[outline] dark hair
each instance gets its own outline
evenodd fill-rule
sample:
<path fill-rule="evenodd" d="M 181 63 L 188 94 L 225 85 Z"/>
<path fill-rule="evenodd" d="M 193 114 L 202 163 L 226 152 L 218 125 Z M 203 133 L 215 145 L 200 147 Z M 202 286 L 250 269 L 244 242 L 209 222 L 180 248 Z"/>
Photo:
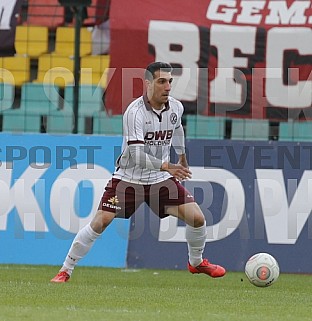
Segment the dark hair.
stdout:
<path fill-rule="evenodd" d="M 172 71 L 172 67 L 169 63 L 161 62 L 154 62 L 150 64 L 149 64 L 146 69 L 145 72 L 145 79 L 147 79 L 151 81 L 153 80 L 155 72 L 159 70 L 166 72 L 170 72 Z"/>

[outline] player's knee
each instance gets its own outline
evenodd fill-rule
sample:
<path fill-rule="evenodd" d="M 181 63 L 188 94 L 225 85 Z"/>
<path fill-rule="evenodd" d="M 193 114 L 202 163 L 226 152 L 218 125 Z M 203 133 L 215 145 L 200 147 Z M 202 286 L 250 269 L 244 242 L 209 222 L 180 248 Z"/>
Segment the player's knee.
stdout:
<path fill-rule="evenodd" d="M 195 228 L 200 227 L 206 224 L 206 223 L 204 215 L 196 215 L 194 218 L 194 226 Z"/>
<path fill-rule="evenodd" d="M 92 221 L 91 225 L 94 230 L 98 233 L 102 233 L 105 229 L 111 223 L 115 216 L 115 214 L 108 212 L 100 210 L 99 210 Z"/>
<path fill-rule="evenodd" d="M 107 212 L 103 212 L 102 210 L 101 216 L 101 220 L 103 228 L 106 228 L 112 221 L 115 216 L 113 213 Z"/>

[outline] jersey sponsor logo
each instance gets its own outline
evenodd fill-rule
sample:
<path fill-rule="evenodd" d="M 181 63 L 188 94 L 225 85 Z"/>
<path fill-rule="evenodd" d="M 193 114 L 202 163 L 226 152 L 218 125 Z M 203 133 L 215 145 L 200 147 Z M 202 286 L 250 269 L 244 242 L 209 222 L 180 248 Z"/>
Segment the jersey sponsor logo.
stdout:
<path fill-rule="evenodd" d="M 145 145 L 147 145 L 152 146 L 150 145 L 157 146 L 163 146 L 170 145 L 170 140 L 167 140 L 163 141 L 145 141 Z"/>
<path fill-rule="evenodd" d="M 107 201 L 109 202 L 113 205 L 115 205 L 119 203 L 118 197 L 116 196 L 112 197 Z"/>
<path fill-rule="evenodd" d="M 119 206 L 114 205 L 104 202 L 103 201 L 103 205 L 102 203 L 103 207 L 113 208 L 111 209 L 121 210 L 121 207 Z"/>
<path fill-rule="evenodd" d="M 171 139 L 173 134 L 173 130 L 161 130 L 159 131 L 151 132 L 147 132 L 144 138 L 146 142 L 146 140 L 164 140 Z"/>
<path fill-rule="evenodd" d="M 171 141 L 171 139 L 173 135 L 173 130 L 161 130 L 159 131 L 151 132 L 147 132 L 144 138 L 145 140 L 145 145 L 153 145 L 160 146 L 169 145 Z"/>
<path fill-rule="evenodd" d="M 103 207 L 106 207 L 118 210 L 121 210 L 121 207 L 116 205 L 119 203 L 118 197 L 116 196 L 112 197 L 108 200 L 108 203 L 104 202 L 103 203 Z"/>

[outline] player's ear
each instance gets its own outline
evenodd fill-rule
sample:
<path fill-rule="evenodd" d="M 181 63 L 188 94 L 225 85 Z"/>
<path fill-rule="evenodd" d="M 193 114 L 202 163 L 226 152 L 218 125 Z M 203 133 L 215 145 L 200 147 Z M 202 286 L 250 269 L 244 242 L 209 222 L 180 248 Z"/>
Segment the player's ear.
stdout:
<path fill-rule="evenodd" d="M 147 87 L 151 85 L 151 81 L 147 79 L 145 79 L 145 84 L 146 88 L 149 88 Z"/>

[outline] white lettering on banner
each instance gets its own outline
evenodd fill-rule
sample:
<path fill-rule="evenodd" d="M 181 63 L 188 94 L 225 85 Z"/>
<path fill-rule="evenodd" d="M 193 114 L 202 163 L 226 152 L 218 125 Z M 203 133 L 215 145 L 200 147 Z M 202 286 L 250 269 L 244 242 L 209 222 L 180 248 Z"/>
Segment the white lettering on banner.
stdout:
<path fill-rule="evenodd" d="M 0 168 L 0 201 L 1 205 L 0 210 L 0 230 L 7 230 L 7 223 L 8 215 L 14 207 L 15 207 L 25 231 L 47 232 L 48 230 L 45 220 L 35 195 L 42 194 L 42 184 L 39 184 L 40 188 L 36 188 L 36 183 L 40 182 L 40 178 L 48 168 L 34 168 L 30 166 L 25 170 L 19 178 L 15 180 L 11 188 L 12 174 L 12 169 L 9 168 L 13 165 L 7 165 L 4 163 Z"/>
<path fill-rule="evenodd" d="M 131 97 L 131 101 L 132 101 L 138 98 L 137 97 L 134 93 L 135 93 L 134 88 L 134 79 L 140 80 L 142 83 L 142 89 L 144 86 L 145 81 L 144 78 L 144 73 L 145 69 L 139 68 L 122 68 L 122 106 L 127 106 L 129 102 L 129 98 Z"/>
<path fill-rule="evenodd" d="M 0 30 L 10 30 L 11 28 L 10 24 L 11 22 L 12 15 L 16 4 L 16 0 L 1 0 L 0 9 Z"/>
<path fill-rule="evenodd" d="M 87 164 L 82 163 L 77 165 L 77 169 L 69 168 L 63 171 L 56 179 L 52 185 L 50 196 L 50 207 L 51 215 L 57 224 L 63 229 L 72 233 L 77 233 L 81 227 L 88 223 L 91 219 L 91 215 L 96 212 L 103 190 L 111 176 L 110 172 L 104 168 L 98 165 L 91 165 L 95 167 L 90 169 Z M 49 232 L 45 219 L 39 204 L 40 203 L 44 209 L 47 195 L 45 191 L 46 185 L 46 181 L 41 178 L 50 166 L 45 166 L 35 167 L 30 164 L 19 178 L 16 178 L 12 188 L 11 186 L 13 168 L 11 164 L 3 162 L 0 168 L 0 230 L 7 230 L 7 224 L 8 216 L 15 207 L 20 218 L 24 231 L 31 232 Z M 77 199 L 75 197 L 79 183 L 83 187 L 87 182 L 91 183 L 93 187 L 93 201 L 91 208 L 90 214 L 85 217 L 79 217 L 76 212 Z"/>
<path fill-rule="evenodd" d="M 220 222 L 207 227 L 207 241 L 209 242 L 224 239 L 235 231 L 238 227 L 244 214 L 245 206 L 245 193 L 240 179 L 232 173 L 224 169 L 214 168 L 190 167 L 192 174 L 192 180 L 197 181 L 205 181 L 220 184 L 225 189 L 227 196 L 227 207 L 224 215 Z M 178 219 L 173 217 L 168 217 L 160 221 L 159 241 L 174 242 L 185 242 L 185 227 L 181 226 L 178 226 Z"/>
<path fill-rule="evenodd" d="M 206 16 L 210 21 L 219 21 L 227 23 L 253 24 L 257 25 L 264 19 L 264 23 L 270 25 L 303 25 L 307 23 L 311 23 L 312 17 L 308 17 L 308 9 L 312 6 L 310 0 L 298 0 L 289 5 L 288 5 L 287 1 L 271 0 L 272 1 L 262 0 L 255 1 L 249 0 L 242 1 L 232 0 L 211 0 L 208 6 Z M 268 13 L 264 10 L 267 3 Z"/>
<path fill-rule="evenodd" d="M 272 170 L 258 169 L 256 171 L 257 181 L 264 220 L 265 228 L 269 244 L 295 244 L 312 210 L 312 200 L 311 196 L 312 190 L 312 171 L 305 171 L 288 207 L 288 199 L 285 188 L 285 184 L 282 170 Z"/>
<path fill-rule="evenodd" d="M 264 96 L 273 107 L 294 108 L 300 109 L 310 107 L 312 103 L 312 84 L 311 75 L 305 80 L 299 80 L 299 68 L 290 68 L 284 58 L 285 52 L 297 50 L 302 57 L 312 55 L 312 28 L 300 27 L 287 28 L 276 27 L 267 31 L 266 65 L 263 69 L 265 82 L 260 81 L 259 84 L 265 87 L 258 92 L 264 92 Z M 211 103 L 226 104 L 237 110 L 246 103 L 247 85 L 246 77 L 240 69 L 251 68 L 248 57 L 235 57 L 235 49 L 239 50 L 245 55 L 255 55 L 257 28 L 245 26 L 229 26 L 212 24 L 210 31 L 211 46 L 216 47 L 218 54 L 218 65 L 216 71 L 216 77 L 209 83 L 209 99 Z M 177 84 L 173 91 L 173 95 L 178 99 L 185 101 L 195 101 L 198 97 L 199 76 L 198 63 L 200 48 L 199 29 L 195 24 L 163 21 L 151 21 L 149 28 L 149 43 L 155 47 L 156 60 L 165 60 L 182 66 L 182 74 L 177 79 Z M 181 51 L 172 50 L 170 45 L 181 45 Z M 298 80 L 292 78 L 296 77 L 296 72 Z M 284 83 L 287 78 L 288 84 Z M 252 74 L 256 74 L 255 69 Z"/>
<path fill-rule="evenodd" d="M 305 12 L 311 5 L 310 1 L 305 1 L 299 0 L 301 1 L 295 1 L 288 7 L 286 1 L 269 1 L 268 8 L 270 11 L 269 15 L 266 18 L 266 24 L 298 25 L 307 23 L 307 17 L 305 16 Z"/>
<path fill-rule="evenodd" d="M 217 21 L 222 21 L 228 23 L 232 22 L 233 18 L 233 17 L 236 13 L 238 9 L 236 7 L 236 0 L 211 0 L 207 10 L 207 12 L 206 16 L 208 20 Z"/>
<path fill-rule="evenodd" d="M 0 231 L 7 230 L 8 217 L 14 208 L 24 230 L 28 232 L 49 232 L 42 210 L 46 208 L 45 202 L 50 201 L 50 213 L 55 223 L 64 230 L 76 234 L 80 228 L 91 220 L 91 216 L 95 213 L 105 185 L 111 177 L 111 173 L 100 165 L 95 165 L 91 170 L 86 163 L 78 164 L 76 168 L 67 168 L 55 179 L 51 187 L 50 197 L 47 197 L 46 188 L 46 180 L 42 178 L 49 166 L 32 167 L 31 165 L 17 178 L 13 178 L 12 164 L 3 162 L 0 168 Z M 263 216 L 264 225 L 259 226 L 255 225 L 255 229 L 264 227 L 269 244 L 295 244 L 301 233 L 312 211 L 312 170 L 307 170 L 303 172 L 300 182 L 294 179 L 289 179 L 285 182 L 282 169 L 256 169 L 255 191 L 259 193 L 259 203 L 254 206 L 257 211 L 255 218 Z M 210 200 L 204 199 L 201 205 L 208 209 L 204 215 L 212 215 L 209 211 L 209 207 L 212 203 L 213 191 L 210 182 L 220 185 L 225 190 L 226 208 L 222 209 L 222 217 L 220 221 L 207 227 L 207 242 L 217 241 L 226 238 L 239 228 L 245 213 L 245 192 L 241 182 L 241 179 L 228 170 L 216 168 L 190 167 L 193 174 L 192 182 L 206 182 L 209 188 L 203 192 Z M 185 242 L 185 227 L 178 225 L 178 220 L 172 216 L 160 221 L 159 241 L 172 242 Z M 89 187 L 91 183 L 93 188 L 93 196 L 89 214 L 84 217 L 80 217 L 77 212 L 79 199 L 77 193 L 79 186 Z M 258 200 L 255 194 L 254 199 Z"/>
<path fill-rule="evenodd" d="M 259 196 L 260 206 L 255 206 L 255 209 L 261 209 L 268 244 L 295 244 L 299 237 L 312 211 L 312 199 L 310 196 L 312 193 L 312 170 L 305 170 L 298 185 L 298 181 L 290 178 L 287 182 L 287 192 L 282 169 L 256 169 L 255 190 L 258 190 Z M 245 198 L 244 191 L 239 178 L 233 174 L 223 169 L 195 167 L 190 167 L 195 181 L 204 181 L 217 183 L 224 187 L 228 198 L 226 213 L 220 222 L 211 226 L 207 226 L 207 242 L 216 241 L 226 238 L 238 228 L 244 214 Z M 186 242 L 185 237 L 185 227 L 178 225 L 178 219 L 174 217 L 168 217 L 160 221 L 159 241 L 168 242 Z M 262 229 L 262 225 L 254 227 L 257 234 L 257 228 Z"/>
<path fill-rule="evenodd" d="M 254 54 L 255 52 L 256 33 L 257 29 L 254 27 L 242 27 L 218 25 L 212 25 L 211 30 L 211 45 L 218 47 L 218 70 L 215 79 L 210 82 L 210 100 L 217 103 L 227 103 L 244 104 L 246 97 L 243 97 L 243 86 L 246 87 L 246 82 L 239 84 L 235 79 L 234 70 L 237 74 L 237 68 L 248 68 L 248 58 L 242 57 L 235 57 L 234 54 L 235 49 L 240 49 L 243 54 Z M 244 42 L 240 40 L 244 38 Z"/>
<path fill-rule="evenodd" d="M 104 168 L 98 165 L 93 165 L 94 169 L 88 169 L 88 164 L 81 163 L 77 165 L 77 169 L 68 168 L 60 174 L 54 182 L 51 188 L 50 205 L 51 214 L 56 223 L 63 229 L 72 233 L 76 233 L 91 220 L 92 216 L 96 211 L 103 192 L 103 189 L 111 177 L 111 173 Z M 93 187 L 93 202 L 89 215 L 83 218 L 78 216 L 76 212 L 75 199 L 75 195 L 79 184 L 85 181 L 88 181 L 92 183 Z"/>
<path fill-rule="evenodd" d="M 173 83 L 172 94 L 176 99 L 190 101 L 196 100 L 197 94 L 197 82 L 198 78 L 197 71 L 198 67 L 197 63 L 200 56 L 200 41 L 198 28 L 195 24 L 183 22 L 157 21 L 152 20 L 149 25 L 148 34 L 148 42 L 155 47 L 155 61 L 163 61 L 163 60 L 181 65 L 181 70 L 182 74 Z M 182 47 L 180 51 L 170 50 L 171 45 L 178 45 Z"/>
<path fill-rule="evenodd" d="M 294 48 L 302 55 L 312 55 L 312 28 L 296 28 L 296 32 L 290 33 L 288 28 L 273 28 L 268 31 L 267 49 L 267 54 L 266 83 L 265 88 L 268 101 L 274 106 L 278 106 L 301 109 L 306 107 L 310 107 L 312 102 L 312 80 L 299 81 L 299 74 L 297 73 L 298 80 L 295 85 L 293 79 L 291 85 L 285 85 L 283 81 L 283 69 L 284 52 L 288 49 L 294 50 Z"/>
<path fill-rule="evenodd" d="M 238 15 L 237 19 L 237 23 L 248 24 L 256 24 L 256 25 L 260 23 L 262 19 L 261 11 L 265 6 L 265 1 L 241 1 L 241 13 Z"/>

